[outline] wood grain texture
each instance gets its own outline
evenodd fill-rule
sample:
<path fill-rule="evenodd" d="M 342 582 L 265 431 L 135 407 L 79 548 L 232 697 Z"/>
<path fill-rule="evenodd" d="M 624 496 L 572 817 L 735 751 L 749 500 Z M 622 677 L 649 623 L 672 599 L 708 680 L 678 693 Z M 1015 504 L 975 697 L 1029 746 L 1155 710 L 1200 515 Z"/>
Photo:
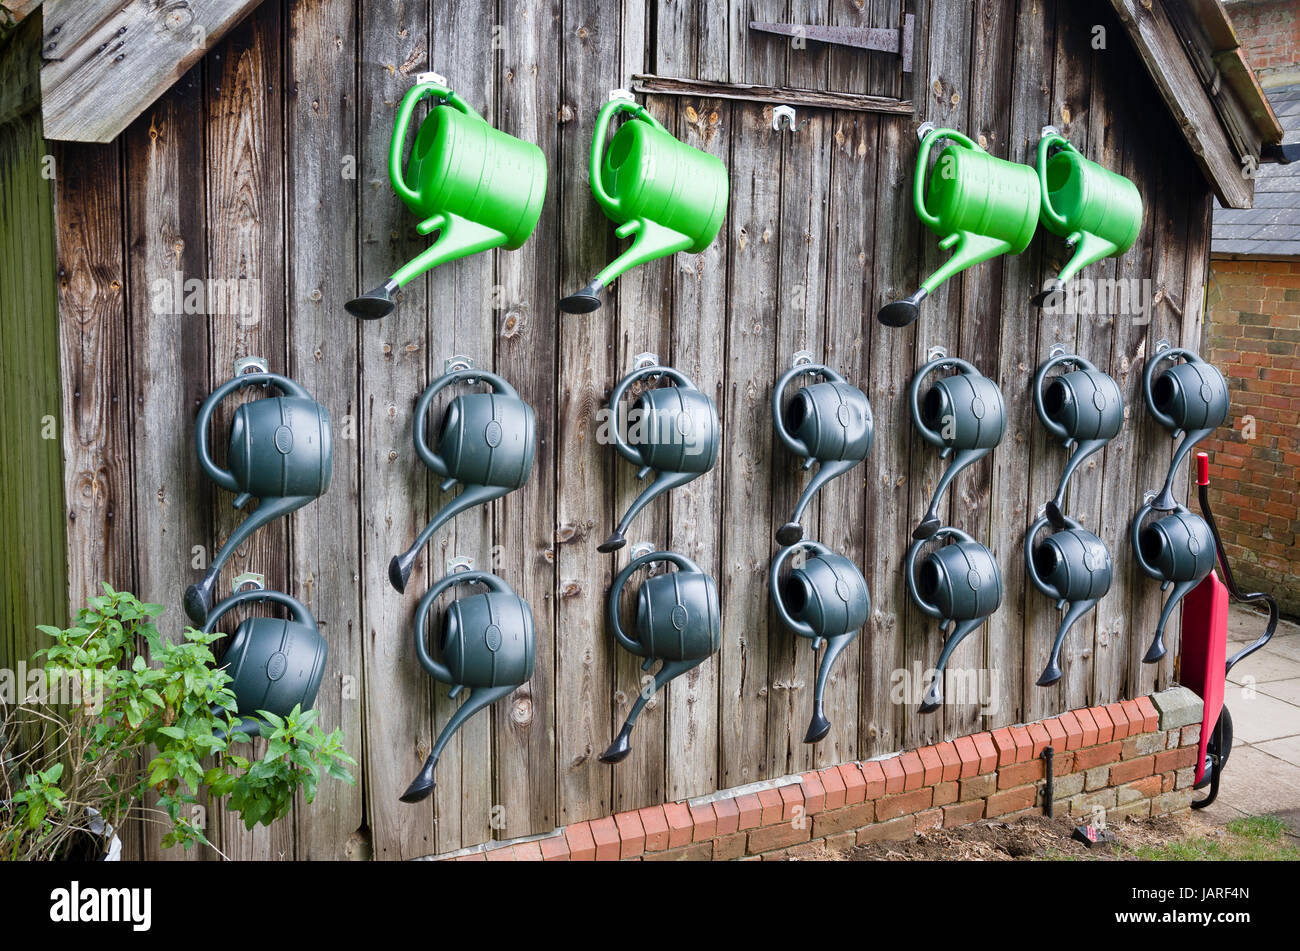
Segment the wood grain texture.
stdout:
<path fill-rule="evenodd" d="M 357 374 L 338 370 L 359 367 L 358 328 L 338 306 L 354 292 L 357 282 L 356 96 L 352 88 L 336 86 L 334 76 L 347 73 L 356 60 L 357 46 L 352 3 L 341 0 L 290 6 L 286 68 L 294 80 L 286 89 L 285 156 L 288 373 L 330 411 L 334 436 L 331 484 L 327 494 L 292 515 L 289 524 L 289 574 L 301 600 L 311 609 L 329 646 L 328 669 L 315 702 L 322 730 L 343 729 L 347 753 L 364 763 L 361 570 L 356 557 L 360 536 L 359 394 Z M 363 856 L 363 786 L 327 782 L 310 808 L 300 798 L 295 809 L 295 857 L 334 860 Z M 346 540 L 344 545 L 321 545 L 323 538 Z"/>
<path fill-rule="evenodd" d="M 551 829 L 584 818 L 908 747 L 1169 683 L 1174 663 L 1139 669 L 1160 596 L 1128 554 L 1128 519 L 1163 476 L 1173 446 L 1140 404 L 1140 371 L 1156 338 L 1196 345 L 1211 193 L 1138 59 L 1123 43 L 1091 49 L 1092 21 L 1122 30 L 1108 4 L 1029 0 L 761 2 L 714 9 L 681 2 L 482 0 L 466 6 L 367 0 L 357 10 L 330 0 L 317 4 L 265 4 L 111 147 L 65 146 L 58 151 L 59 352 L 63 363 L 66 511 L 73 604 L 103 577 L 176 608 L 191 569 L 188 548 L 217 541 L 243 516 L 194 468 L 190 429 L 198 400 L 230 374 L 233 356 L 261 352 L 329 405 L 336 430 L 334 485 L 324 498 L 253 537 L 225 574 L 253 567 L 309 602 L 323 623 L 332 656 L 319 704 L 325 726 L 342 725 L 358 761 L 358 788 L 331 786 L 277 827 L 250 834 L 214 808 L 214 840 L 232 857 L 410 858 Z M 1059 238 L 1039 236 L 1024 254 L 975 267 L 931 296 L 914 328 L 881 327 L 879 306 L 908 292 L 947 256 L 912 212 L 911 187 L 921 118 L 969 131 L 1001 158 L 1032 163 L 1041 125 L 1053 120 L 1092 158 L 1133 178 L 1147 203 L 1146 225 L 1134 249 L 1084 275 L 1153 280 L 1152 325 L 1125 314 L 1043 316 L 1027 299 L 1064 257 Z M 644 511 L 629 537 L 687 553 L 718 580 L 724 610 L 722 651 L 660 694 L 633 733 L 633 755 L 615 767 L 597 762 L 642 682 L 636 661 L 613 643 L 604 615 L 608 583 L 628 557 L 594 551 L 639 487 L 634 469 L 596 436 L 610 390 L 639 351 L 653 350 L 716 398 L 724 437 L 718 467 Z M 649 74 L 777 88 L 808 82 L 916 103 L 917 115 L 797 105 L 798 131 L 772 131 L 772 104 L 699 96 L 697 86 L 638 97 L 682 139 L 720 157 L 730 170 L 731 204 L 720 235 L 704 253 L 667 258 L 623 276 L 594 315 L 558 315 L 555 300 L 583 284 L 621 248 L 586 182 L 592 121 L 609 90 Z M 388 183 L 386 161 L 395 108 L 419 71 L 436 68 L 494 125 L 542 147 L 551 177 L 541 223 L 526 245 L 450 263 L 405 285 L 391 317 L 359 324 L 340 305 L 428 245 Z M 827 694 L 832 733 L 815 748 L 803 745 L 817 657 L 771 617 L 767 579 L 775 532 L 808 476 L 773 439 L 770 399 L 775 380 L 804 347 L 865 390 L 876 414 L 876 443 L 865 464 L 825 488 L 804 520 L 808 533 L 861 564 L 874 602 L 869 624 L 838 664 Z M 932 343 L 973 362 L 1003 387 L 1010 419 L 1002 446 L 958 480 L 942 513 L 993 548 L 1007 586 L 1002 608 L 954 656 L 955 669 L 996 671 L 998 696 L 921 718 L 915 706 L 942 639 L 935 622 L 909 607 L 901 560 L 944 462 L 914 434 L 906 389 Z M 1102 535 L 1116 560 L 1115 586 L 1067 644 L 1067 681 L 1051 692 L 1033 686 L 1060 616 L 1023 578 L 1023 533 L 1059 477 L 1066 453 L 1041 433 L 1027 389 L 1034 370 L 1058 337 L 1116 376 L 1129 403 L 1126 429 L 1076 478 L 1067 507 Z M 417 396 L 456 351 L 504 375 L 537 410 L 538 451 L 531 481 L 492 506 L 462 514 L 424 552 L 405 596 L 390 589 L 385 566 L 446 499 L 412 450 L 412 413 Z M 533 680 L 465 728 L 442 758 L 437 795 L 416 807 L 397 801 L 456 704 L 416 664 L 411 640 L 416 601 L 454 553 L 498 571 L 533 607 L 538 651 Z M 916 73 L 901 75 L 895 59 L 840 48 L 796 51 L 783 39 L 749 34 L 749 18 L 885 26 L 917 15 Z M 257 281 L 259 306 L 250 316 L 155 314 L 145 290 L 175 272 Z M 41 343 L 22 325 L 0 333 L 0 361 Z M 213 428 L 222 444 L 233 399 Z M 7 447 L 24 438 L 16 425 L 0 435 Z"/>
<path fill-rule="evenodd" d="M 118 9 L 108 12 L 108 1 L 87 4 L 77 0 L 65 0 L 71 16 L 68 39 L 50 34 L 62 12 L 46 11 L 47 45 L 55 44 L 48 54 L 59 58 L 48 61 L 41 71 L 42 101 L 46 135 L 50 139 L 109 143 L 254 8 L 261 0 L 218 0 L 202 3 L 181 2 L 163 5 L 140 1 L 117 4 Z"/>

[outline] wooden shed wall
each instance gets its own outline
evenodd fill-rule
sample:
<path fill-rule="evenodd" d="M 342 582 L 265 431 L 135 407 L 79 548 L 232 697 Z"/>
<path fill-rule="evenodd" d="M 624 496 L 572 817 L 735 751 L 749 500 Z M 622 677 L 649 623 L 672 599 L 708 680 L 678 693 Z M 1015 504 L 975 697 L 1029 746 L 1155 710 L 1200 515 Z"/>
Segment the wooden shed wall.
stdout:
<path fill-rule="evenodd" d="M 1158 587 L 1136 571 L 1125 543 L 1128 520 L 1170 461 L 1170 439 L 1140 408 L 1140 370 L 1158 338 L 1196 347 L 1208 248 L 1210 193 L 1106 3 L 1053 0 L 767 0 L 729 4 L 508 0 L 414 3 L 397 0 L 268 0 L 111 145 L 58 148 L 58 245 L 66 427 L 64 442 L 74 605 L 102 578 L 171 607 L 163 623 L 179 629 L 194 545 L 212 549 L 241 517 L 199 472 L 191 450 L 196 406 L 242 354 L 263 354 L 328 404 L 337 427 L 331 492 L 248 542 L 225 574 L 254 569 L 309 603 L 331 644 L 330 669 L 318 701 L 325 724 L 343 726 L 360 765 L 358 786 L 325 785 L 319 800 L 276 828 L 248 833 L 213 809 L 214 839 L 229 856 L 410 857 L 539 831 L 572 821 L 933 741 L 1150 690 L 1171 680 L 1174 662 L 1139 664 L 1159 609 Z M 1137 246 L 1091 275 L 1152 279 L 1159 299 L 1149 321 L 1039 316 L 1026 299 L 1062 259 L 1060 242 L 1038 238 L 1024 255 L 977 267 L 935 293 L 914 329 L 882 329 L 873 315 L 944 257 L 910 210 L 916 124 L 925 119 L 968 131 L 1001 157 L 1030 162 L 1041 125 L 1053 122 L 1090 156 L 1134 179 L 1148 211 Z M 613 769 L 596 761 L 640 687 L 641 672 L 604 629 L 604 590 L 627 555 L 601 556 L 594 548 L 637 490 L 633 469 L 595 439 L 598 411 L 635 354 L 649 349 L 688 374 L 718 402 L 725 439 L 717 470 L 650 506 L 632 534 L 697 558 L 721 583 L 724 639 L 720 656 L 669 687 L 640 720 L 631 757 Z M 586 184 L 593 115 L 607 93 L 637 73 L 849 90 L 914 99 L 917 117 L 800 108 L 798 132 L 773 132 L 768 105 L 652 96 L 648 107 L 683 139 L 720 156 L 731 170 L 731 208 L 714 246 L 630 272 L 595 316 L 559 316 L 554 303 L 613 256 L 617 245 Z M 490 122 L 543 148 L 552 177 L 540 227 L 523 249 L 459 260 L 409 284 L 396 314 L 380 323 L 357 323 L 340 305 L 424 246 L 385 177 L 393 109 L 418 70 L 439 70 Z M 971 361 L 1002 384 L 1011 418 L 1001 447 L 958 479 L 949 502 L 953 521 L 993 547 L 1007 590 L 999 613 L 958 651 L 953 665 L 996 672 L 999 703 L 951 705 L 928 717 L 894 695 L 900 669 L 920 679 L 940 646 L 935 624 L 908 605 L 900 561 L 942 463 L 914 434 L 903 403 L 909 378 L 934 344 Z M 770 389 L 797 349 L 809 349 L 867 389 L 878 420 L 869 461 L 823 491 L 805 520 L 813 535 L 862 564 L 874 599 L 872 623 L 840 662 L 829 693 L 835 728 L 816 748 L 802 745 L 816 658 L 773 620 L 766 591 L 773 536 L 807 477 L 771 438 Z M 1053 342 L 1074 348 L 1118 377 L 1130 406 L 1125 432 L 1077 476 L 1069 508 L 1109 542 L 1117 567 L 1113 590 L 1070 637 L 1065 679 L 1052 690 L 1032 686 L 1058 622 L 1053 605 L 1025 584 L 1021 547 L 1025 528 L 1053 490 L 1066 456 L 1034 420 L 1027 384 Z M 387 586 L 385 565 L 444 500 L 410 447 L 413 401 L 454 352 L 508 377 L 538 412 L 538 462 L 529 485 L 490 507 L 463 514 L 430 545 L 405 598 Z M 533 681 L 460 732 L 441 760 L 436 795 L 418 807 L 396 800 L 456 704 L 417 667 L 409 640 L 415 601 L 455 553 L 497 570 L 530 601 L 539 626 Z M 760 37 L 746 31 L 748 19 L 897 26 L 905 9 L 918 15 L 915 74 L 904 77 L 895 58 Z M 149 288 L 172 275 L 260 281 L 254 318 L 153 313 Z M 156 836 L 146 831 L 130 848 L 157 855 Z M 1106 48 L 1093 48 L 1094 24 L 1106 27 Z"/>

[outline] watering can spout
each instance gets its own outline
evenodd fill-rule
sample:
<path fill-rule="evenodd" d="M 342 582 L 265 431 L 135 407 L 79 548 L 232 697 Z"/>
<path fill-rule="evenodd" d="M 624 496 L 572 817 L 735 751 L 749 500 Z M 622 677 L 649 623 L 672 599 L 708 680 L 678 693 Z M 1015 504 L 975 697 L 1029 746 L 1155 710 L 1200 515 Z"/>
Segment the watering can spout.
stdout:
<path fill-rule="evenodd" d="M 379 319 L 390 313 L 395 308 L 390 296 L 395 290 L 427 271 L 444 263 L 504 245 L 510 237 L 498 230 L 457 215 L 447 213 L 435 215 L 419 224 L 416 229 L 421 235 L 439 231 L 438 238 L 425 250 L 401 267 L 382 285 L 345 304 L 345 310 L 362 319 Z"/>
<path fill-rule="evenodd" d="M 497 486 L 469 485 L 459 495 L 444 506 L 432 519 L 408 550 L 392 558 L 389 567 L 389 581 L 398 592 L 404 592 L 417 557 L 436 531 L 458 514 L 468 509 L 503 497 L 513 490 L 510 486 Z"/>
<path fill-rule="evenodd" d="M 838 657 L 848 646 L 857 635 L 857 630 L 845 634 L 828 638 L 819 666 L 814 691 L 814 710 L 804 739 L 805 743 L 814 744 L 823 739 L 830 732 L 831 724 L 824 712 L 824 694 L 831 670 Z"/>
<path fill-rule="evenodd" d="M 1143 659 L 1143 663 L 1155 663 L 1164 657 L 1167 652 L 1164 642 L 1164 635 L 1166 626 L 1175 608 L 1182 598 L 1198 585 L 1202 579 L 1198 578 L 1193 580 L 1182 581 L 1175 584 L 1172 592 L 1162 610 L 1154 637 Z"/>
<path fill-rule="evenodd" d="M 184 596 L 184 607 L 187 615 L 195 624 L 204 625 L 212 609 L 213 594 L 221 569 L 229 558 L 248 537 L 259 528 L 313 501 L 316 496 L 289 496 L 262 499 L 257 507 L 231 534 L 210 566 L 207 573 L 200 582 L 190 585 Z"/>
<path fill-rule="evenodd" d="M 886 326 L 901 327 L 909 325 L 919 317 L 919 306 L 928 295 L 928 291 L 922 288 L 908 297 L 887 304 L 878 312 L 878 320 Z"/>
<path fill-rule="evenodd" d="M 391 296 L 400 286 L 396 281 L 388 280 L 383 284 L 368 291 L 345 304 L 345 309 L 354 316 L 368 320 L 380 319 L 391 313 L 395 306 Z"/>
<path fill-rule="evenodd" d="M 1057 682 L 1063 674 L 1060 664 L 1060 657 L 1065 637 L 1074 624 L 1097 604 L 1098 599 L 1085 599 L 1073 603 L 1063 618 L 1057 632 L 1049 658 L 1043 672 L 1036 682 L 1036 686 L 1045 687 Z"/>
<path fill-rule="evenodd" d="M 860 460 L 848 459 L 821 462 L 817 472 L 799 497 L 790 521 L 779 528 L 776 533 L 776 540 L 783 546 L 790 546 L 802 540 L 804 531 L 799 523 L 803 513 L 814 495 L 828 482 L 854 468 Z"/>
<path fill-rule="evenodd" d="M 439 735 L 420 772 L 400 797 L 401 801 L 409 803 L 419 802 L 428 797 L 435 787 L 434 774 L 439 757 L 454 733 L 479 711 L 497 701 L 506 697 L 516 689 L 518 685 L 505 685 L 496 687 L 472 689 L 464 702 L 455 712 Z"/>
<path fill-rule="evenodd" d="M 1059 482 L 1055 497 L 1046 505 L 1046 511 L 1054 528 L 1059 530 L 1065 527 L 1064 514 L 1064 501 L 1069 482 L 1076 469 L 1091 455 L 1105 446 L 1108 439 L 1092 439 L 1080 442 L 1067 462 Z"/>
<path fill-rule="evenodd" d="M 1212 433 L 1213 429 L 1205 428 L 1188 431 L 1176 451 L 1170 465 L 1164 485 L 1158 496 L 1151 504 L 1152 508 L 1158 511 L 1172 511 L 1179 507 L 1174 495 L 1174 487 L 1177 473 L 1184 458 L 1196 444 Z"/>
<path fill-rule="evenodd" d="M 913 533 L 913 539 L 924 540 L 934 535 L 943 524 L 937 513 L 938 508 L 949 485 L 958 473 L 991 452 L 991 448 L 978 448 L 957 451 L 938 483 L 925 516 Z"/>
<path fill-rule="evenodd" d="M 625 546 L 626 540 L 625 534 L 635 516 L 650 502 L 660 494 L 688 483 L 698 476 L 696 472 L 665 472 L 658 475 L 653 482 L 642 491 L 632 503 L 615 529 L 597 549 L 600 553 L 610 553 L 618 550 Z"/>
<path fill-rule="evenodd" d="M 1061 285 L 1065 284 L 1084 268 L 1103 259 L 1120 253 L 1121 249 L 1113 242 L 1089 232 L 1079 232 L 1073 256 L 1060 273 L 1057 280 Z"/>
<path fill-rule="evenodd" d="M 666 684 L 671 680 L 702 664 L 706 658 L 664 661 L 655 676 L 652 689 L 641 691 L 617 737 L 599 757 L 600 761 L 608 763 L 616 763 L 624 759 L 630 751 L 630 736 L 636 721 L 650 699 Z"/>
<path fill-rule="evenodd" d="M 641 265 L 677 252 L 688 250 L 693 244 L 692 238 L 648 219 L 632 219 L 615 229 L 618 238 L 634 237 L 631 246 L 597 274 L 589 284 L 580 291 L 561 300 L 560 309 L 567 313 L 590 313 L 600 306 L 599 293 L 606 287 L 627 271 Z"/>
<path fill-rule="evenodd" d="M 935 676 L 924 694 L 918 712 L 925 713 L 935 712 L 943 703 L 943 680 L 946 667 L 952 653 L 962 640 L 979 627 L 988 619 L 985 615 L 976 618 L 965 620 L 955 624 L 951 634 L 946 639 L 935 667 Z"/>

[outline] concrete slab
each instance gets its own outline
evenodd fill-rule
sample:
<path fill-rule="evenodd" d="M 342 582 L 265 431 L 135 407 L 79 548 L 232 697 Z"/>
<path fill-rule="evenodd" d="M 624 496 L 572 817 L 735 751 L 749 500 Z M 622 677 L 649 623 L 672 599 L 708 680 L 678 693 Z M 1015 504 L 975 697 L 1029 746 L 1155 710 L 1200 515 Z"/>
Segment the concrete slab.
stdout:
<path fill-rule="evenodd" d="M 1300 768 L 1300 734 L 1289 737 L 1266 741 L 1255 745 L 1256 748 L 1270 755 L 1274 756 Z"/>
<path fill-rule="evenodd" d="M 1273 641 L 1272 643 L 1246 658 L 1234 666 L 1228 678 L 1230 682 L 1238 684 L 1251 682 L 1252 677 L 1254 683 L 1300 678 L 1300 661 L 1289 658 L 1273 648 Z"/>
<path fill-rule="evenodd" d="M 1295 705 L 1300 706 L 1300 678 L 1262 683 L 1257 686 L 1259 692 Z"/>
<path fill-rule="evenodd" d="M 1295 809 L 1300 802 L 1300 767 L 1288 763 L 1251 746 L 1234 746 L 1227 767 L 1221 780 L 1220 797 L 1211 810 L 1224 806 L 1234 809 L 1245 815 L 1263 815 Z M 1205 794 L 1199 790 L 1193 798 L 1200 798 Z"/>
<path fill-rule="evenodd" d="M 1256 691 L 1250 696 L 1243 696 L 1240 688 L 1230 687 L 1227 692 L 1226 703 L 1230 710 L 1234 726 L 1234 742 L 1255 743 L 1300 734 L 1300 707 Z"/>

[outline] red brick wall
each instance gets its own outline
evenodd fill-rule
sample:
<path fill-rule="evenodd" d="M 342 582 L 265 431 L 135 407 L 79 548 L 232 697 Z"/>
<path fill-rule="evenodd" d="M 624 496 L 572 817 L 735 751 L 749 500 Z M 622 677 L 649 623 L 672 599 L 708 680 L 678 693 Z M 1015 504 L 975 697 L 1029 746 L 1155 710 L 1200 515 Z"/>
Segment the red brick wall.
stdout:
<path fill-rule="evenodd" d="M 1187 811 L 1191 802 L 1199 733 L 1199 700 L 1189 716 L 1162 718 L 1151 696 L 1068 712 L 1058 717 L 964 737 L 881 759 L 834 766 L 755 791 L 727 793 L 703 803 L 673 802 L 574 824 L 541 839 L 473 849 L 454 857 L 462 861 L 559 860 L 685 861 L 823 858 L 865 843 L 910 839 L 916 835 L 987 819 L 1009 821 L 1044 812 L 1045 748 L 1052 745 L 1055 813 L 1090 820 L 1099 810 L 1108 822 Z"/>
<path fill-rule="evenodd" d="M 1287 614 L 1300 615 L 1300 559 L 1296 550 L 1300 521 L 1300 437 L 1300 262 L 1214 260 L 1211 267 L 1204 355 L 1227 376 L 1233 401 L 1230 423 L 1199 445 L 1211 458 L 1211 504 L 1239 586 L 1273 592 Z"/>
<path fill-rule="evenodd" d="M 1227 8 L 1234 28 L 1243 46 L 1248 63 L 1265 80 L 1269 73 L 1293 69 L 1300 63 L 1300 18 L 1295 0 L 1261 0 L 1261 2 L 1231 3 Z"/>

